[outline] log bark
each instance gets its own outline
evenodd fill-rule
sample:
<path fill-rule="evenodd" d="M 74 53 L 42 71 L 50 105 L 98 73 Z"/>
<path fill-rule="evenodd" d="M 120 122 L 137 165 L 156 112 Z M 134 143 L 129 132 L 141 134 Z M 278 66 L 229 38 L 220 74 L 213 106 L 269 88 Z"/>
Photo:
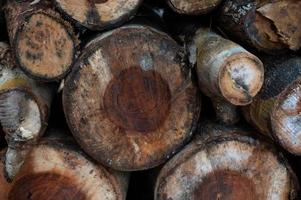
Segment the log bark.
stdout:
<path fill-rule="evenodd" d="M 74 0 L 53 0 L 59 10 L 67 16 L 78 24 L 92 30 L 102 30 L 114 27 L 123 23 L 132 18 L 139 6 L 142 2 L 142 0 L 84 0 L 80 1 Z"/>
<path fill-rule="evenodd" d="M 301 17 L 299 13 L 301 9 L 301 2 L 297 0 L 278 0 L 274 1 L 270 0 L 227 0 L 223 5 L 220 18 L 220 24 L 226 32 L 233 36 L 238 38 L 243 42 L 247 43 L 261 51 L 264 51 L 268 53 L 281 53 L 284 49 L 298 50 L 301 46 L 301 29 L 299 25 L 301 22 Z"/>
<path fill-rule="evenodd" d="M 5 11 L 10 42 L 17 60 L 18 65 L 23 69 L 26 74 L 36 79 L 44 81 L 57 81 L 63 78 L 69 72 L 77 53 L 77 46 L 78 42 L 71 26 L 67 21 L 63 20 L 59 14 L 54 10 L 48 1 L 22 1 L 12 0 L 7 3 Z"/>
<path fill-rule="evenodd" d="M 192 64 L 196 63 L 196 66 L 200 89 L 204 94 L 212 99 L 219 118 L 226 123 L 234 123 L 237 119 L 237 115 L 234 111 L 236 110 L 234 106 L 244 106 L 250 104 L 253 98 L 259 91 L 263 83 L 264 71 L 262 62 L 255 56 L 237 44 L 221 37 L 207 29 L 201 28 L 196 33 L 189 47 L 190 55 L 190 61 Z"/>
<path fill-rule="evenodd" d="M 262 133 L 270 136 L 282 145 L 285 149 L 294 154 L 301 155 L 301 139 L 299 139 L 300 131 L 300 108 L 301 92 L 300 88 L 301 80 L 301 58 L 294 56 L 284 56 L 280 57 L 272 56 L 263 58 L 262 59 L 266 67 L 266 79 L 262 90 L 259 94 L 248 107 L 244 108 L 244 115 L 249 122 Z"/>
<path fill-rule="evenodd" d="M 63 103 L 67 121 L 74 136 L 85 151 L 96 160 L 115 169 L 129 171 L 146 169 L 156 166 L 165 161 L 181 147 L 191 137 L 199 115 L 200 100 L 198 95 L 196 86 L 192 80 L 190 68 L 186 67 L 183 61 L 183 50 L 177 43 L 164 33 L 147 26 L 135 24 L 137 25 L 128 25 L 100 35 L 90 42 L 86 47 L 66 81 L 63 93 Z"/>
<path fill-rule="evenodd" d="M 65 199 L 74 200 L 97 200 L 101 199 L 114 200 L 125 200 L 128 182 L 128 178 L 127 174 L 107 169 L 96 163 L 86 156 L 75 144 L 73 140 L 64 135 L 60 135 L 55 131 L 41 141 L 38 145 L 34 147 L 26 159 L 21 171 L 17 175 L 14 181 L 10 183 L 6 182 L 4 174 L 0 172 L 0 198 L 12 200 L 29 200 L 52 199 L 61 200 Z M 0 168 L 4 167 L 1 161 Z"/>
<path fill-rule="evenodd" d="M 290 200 L 297 199 L 299 187 L 297 179 L 291 168 L 281 153 L 276 150 L 274 146 L 269 143 L 264 139 L 250 132 L 240 128 L 214 124 L 203 125 L 199 136 L 183 150 L 169 161 L 162 169 L 157 179 L 155 193 L 155 200 L 166 200 L 170 199 L 177 200 L 191 200 L 204 199 L 209 200 L 224 199 L 239 200 L 237 199 L 254 200 L 262 200 L 269 199 Z"/>
<path fill-rule="evenodd" d="M 8 148 L 6 156 L 6 172 L 9 178 L 12 178 L 21 166 L 27 153 L 31 148 L 43 134 L 46 129 L 54 87 L 52 85 L 39 83 L 34 80 L 27 77 L 22 71 L 15 67 L 15 64 L 8 45 L 5 43 L 0 43 L 0 122 L 6 135 L 5 136 L 8 144 Z"/>
<path fill-rule="evenodd" d="M 205 14 L 210 12 L 218 6 L 222 1 L 223 0 L 167 0 L 168 3 L 171 8 L 176 12 L 182 14 L 194 15 Z"/>

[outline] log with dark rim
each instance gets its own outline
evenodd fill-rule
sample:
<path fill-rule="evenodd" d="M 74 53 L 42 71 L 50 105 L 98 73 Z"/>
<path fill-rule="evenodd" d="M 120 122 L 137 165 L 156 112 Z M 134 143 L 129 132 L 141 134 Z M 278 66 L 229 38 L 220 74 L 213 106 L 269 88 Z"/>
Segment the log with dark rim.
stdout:
<path fill-rule="evenodd" d="M 186 67 L 183 56 L 183 49 L 172 39 L 166 34 L 148 26 L 135 24 L 125 26 L 103 34 L 97 37 L 88 44 L 66 81 L 63 93 L 63 105 L 68 124 L 76 139 L 85 151 L 95 159 L 115 169 L 129 171 L 147 169 L 161 164 L 185 144 L 192 134 L 198 118 L 200 101 L 196 86 L 192 80 L 190 68 Z"/>
<path fill-rule="evenodd" d="M 250 53 L 242 47 L 232 41 L 225 39 L 208 29 L 200 28 L 196 33 L 189 47 L 190 55 L 192 64 L 196 64 L 197 73 L 200 87 L 203 93 L 211 98 L 215 107 L 218 119 L 219 117 L 221 121 L 228 123 L 234 123 L 237 119 L 234 106 L 244 106 L 250 104 L 262 86 L 264 78 L 264 70 L 262 62 L 254 55 Z"/>
<path fill-rule="evenodd" d="M 63 133 L 58 131 L 52 130 L 49 136 L 45 138 L 36 146 L 32 150 L 28 155 L 21 170 L 17 175 L 12 183 L 6 182 L 3 172 L 3 165 L 1 161 L 0 166 L 1 171 L 0 176 L 0 198 L 12 200 L 26 200 L 30 199 L 39 200 L 45 199 L 66 200 L 97 200 L 101 199 L 112 200 L 125 200 L 128 182 L 128 175 L 108 169 L 96 163 L 89 158 L 75 145 L 74 141 Z"/>
<path fill-rule="evenodd" d="M 223 0 L 167 0 L 168 3 L 171 8 L 176 12 L 182 14 L 195 15 L 204 14 L 208 13 L 217 7 L 222 1 Z"/>
<path fill-rule="evenodd" d="M 6 156 L 6 172 L 9 179 L 12 179 L 22 165 L 23 160 L 27 153 L 43 134 L 46 128 L 48 122 L 48 118 L 50 110 L 50 106 L 53 94 L 53 85 L 39 83 L 34 80 L 27 77 L 20 69 L 16 67 L 11 55 L 9 46 L 4 43 L 0 43 L 0 118 L 0 122 L 6 135 L 5 136 L 9 147 Z"/>
<path fill-rule="evenodd" d="M 76 57 L 78 41 L 71 25 L 60 16 L 52 7 L 52 6 L 48 0 L 36 2 L 24 1 L 19 2 L 15 0 L 9 0 L 5 8 L 5 11 L 9 36 L 11 46 L 13 47 L 18 65 L 23 69 L 26 74 L 36 79 L 44 81 L 57 81 L 63 78 L 69 71 Z"/>
<path fill-rule="evenodd" d="M 300 13 L 301 7 L 301 2 L 298 0 L 268 0 L 264 1 L 250 0 L 226 0 L 223 5 L 220 18 L 220 25 L 231 35 L 240 39 L 242 42 L 247 43 L 256 48 L 267 53 L 281 53 L 284 49 L 298 50 L 301 46 L 301 29 L 300 25 L 301 21 L 301 17 Z"/>
<path fill-rule="evenodd" d="M 294 154 L 301 155 L 301 140 L 300 136 L 301 132 L 300 114 L 301 90 L 300 86 L 301 84 L 301 58 L 294 56 L 284 56 L 280 57 L 273 56 L 269 57 L 263 57 L 262 59 L 266 67 L 266 78 L 262 90 L 259 94 L 248 107 L 243 108 L 244 114 L 247 120 L 262 133 L 270 136 L 283 146 L 285 149 Z"/>
<path fill-rule="evenodd" d="M 207 124 L 202 126 L 201 136 L 199 136 L 183 150 L 169 161 L 162 169 L 157 179 L 155 190 L 155 200 L 167 200 L 171 199 L 176 200 L 217 200 L 221 199 L 230 200 L 262 200 L 266 199 L 293 200 L 297 200 L 299 189 L 297 178 L 289 165 L 281 153 L 276 150 L 275 146 L 253 133 L 241 128 L 215 124 Z"/>
<path fill-rule="evenodd" d="M 83 26 L 92 30 L 102 30 L 110 28 L 121 24 L 127 21 L 133 17 L 140 4 L 142 3 L 142 0 L 80 0 L 82 1 L 74 0 L 53 0 L 59 10 L 67 16 L 78 24 Z"/>

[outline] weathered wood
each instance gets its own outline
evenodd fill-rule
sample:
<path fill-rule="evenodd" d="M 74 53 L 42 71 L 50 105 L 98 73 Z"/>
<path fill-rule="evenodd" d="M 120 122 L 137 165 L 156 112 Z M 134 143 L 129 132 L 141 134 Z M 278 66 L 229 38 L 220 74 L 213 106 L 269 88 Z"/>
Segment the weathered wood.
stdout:
<path fill-rule="evenodd" d="M 30 199 L 35 200 L 50 199 L 61 200 L 65 199 L 72 200 L 98 200 L 102 199 L 111 200 L 125 200 L 127 190 L 128 180 L 127 174 L 107 169 L 96 163 L 86 156 L 74 143 L 72 139 L 67 136 L 60 135 L 55 132 L 53 136 L 52 132 L 48 137 L 43 139 L 38 145 L 34 147 L 27 157 L 21 171 L 17 175 L 14 181 L 10 183 L 6 182 L 4 174 L 0 172 L 0 198 L 12 200 L 26 200 Z M 0 170 L 4 167 L 1 161 Z"/>
<path fill-rule="evenodd" d="M 208 13 L 218 6 L 222 1 L 223 0 L 167 0 L 168 3 L 171 8 L 176 12 L 182 14 L 195 15 L 204 14 Z"/>
<path fill-rule="evenodd" d="M 13 47 L 18 64 L 24 71 L 28 75 L 39 80 L 48 81 L 61 80 L 69 71 L 77 54 L 77 39 L 70 24 L 67 21 L 63 20 L 59 14 L 55 12 L 51 5 L 47 0 L 43 1 L 22 1 L 12 0 L 7 2 L 6 9 L 5 9 L 8 31 L 11 46 Z"/>
<path fill-rule="evenodd" d="M 227 123 L 228 122 L 232 123 L 238 120 L 235 113 L 226 111 L 235 111 L 234 106 L 242 106 L 250 104 L 253 98 L 259 91 L 263 83 L 264 71 L 262 62 L 255 56 L 247 51 L 242 47 L 231 41 L 223 38 L 215 33 L 211 32 L 209 29 L 201 28 L 196 33 L 189 47 L 190 55 L 190 60 L 192 64 L 196 63 L 196 66 L 200 88 L 204 94 L 208 96 L 212 99 L 220 119 Z"/>
<path fill-rule="evenodd" d="M 74 0 L 53 0 L 57 7 L 61 11 L 72 20 L 81 25 L 92 30 L 101 30 L 110 28 L 119 25 L 132 18 L 139 6 L 142 2 L 142 0 L 80 0 L 82 1 Z"/>
<path fill-rule="evenodd" d="M 291 200 L 298 199 L 297 197 L 299 186 L 297 179 L 291 168 L 281 153 L 276 150 L 274 146 L 264 140 L 248 131 L 234 127 L 228 127 L 224 125 L 210 124 L 202 127 L 201 136 L 198 137 L 183 150 L 169 161 L 162 169 L 157 179 L 155 193 L 155 200 L 195 200 L 199 199 L 214 200 L 220 199 L 243 200 L 261 200 L 268 199 Z"/>
<path fill-rule="evenodd" d="M 244 115 L 249 122 L 262 133 L 271 136 L 287 150 L 294 154 L 301 155 L 301 138 L 299 137 L 300 133 L 300 104 L 301 92 L 300 88 L 301 80 L 301 58 L 293 56 L 273 56 L 262 58 L 262 59 L 266 67 L 266 71 L 265 75 L 266 77 L 262 91 L 259 94 L 248 107 L 244 108 Z"/>
<path fill-rule="evenodd" d="M 39 83 L 34 80 L 27 77 L 22 71 L 15 67 L 15 64 L 8 45 L 1 42 L 0 47 L 0 121 L 3 128 L 8 145 L 8 148 L 6 156 L 6 172 L 9 178 L 13 178 L 13 177 L 20 167 L 26 154 L 30 149 L 32 145 L 34 145 L 44 132 L 46 128 L 50 110 L 50 106 L 53 94 L 53 85 Z"/>
<path fill-rule="evenodd" d="M 84 150 L 96 160 L 115 169 L 129 171 L 146 169 L 156 166 L 165 161 L 181 147 L 191 137 L 199 115 L 199 100 L 196 86 L 191 79 L 191 72 L 183 62 L 183 49 L 176 44 L 169 36 L 148 26 L 138 25 L 128 25 L 106 33 L 97 37 L 89 43 L 76 63 L 74 69 L 67 78 L 63 93 L 63 101 L 64 109 L 69 126 L 75 137 Z"/>
<path fill-rule="evenodd" d="M 220 24 L 229 34 L 238 38 L 242 41 L 262 51 L 269 53 L 281 53 L 285 49 L 298 50 L 301 46 L 301 26 L 300 28 L 301 18 L 300 12 L 301 8 L 301 2 L 298 0 L 274 0 L 276 1 L 268 0 L 226 0 L 222 9 L 220 19 L 221 23 Z"/>

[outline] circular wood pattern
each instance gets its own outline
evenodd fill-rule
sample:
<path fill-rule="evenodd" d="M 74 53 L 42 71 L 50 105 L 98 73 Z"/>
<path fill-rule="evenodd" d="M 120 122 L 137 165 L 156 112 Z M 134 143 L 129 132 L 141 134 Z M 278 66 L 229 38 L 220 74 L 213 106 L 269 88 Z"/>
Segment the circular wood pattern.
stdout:
<path fill-rule="evenodd" d="M 42 200 L 46 199 L 65 200 L 87 200 L 84 193 L 81 192 L 77 185 L 73 184 L 71 179 L 58 174 L 44 173 L 38 174 L 30 174 L 18 180 L 13 186 L 9 194 L 9 200 Z"/>
<path fill-rule="evenodd" d="M 172 39 L 165 34 L 146 26 L 130 25 L 112 31 L 96 38 L 87 45 L 85 52 L 77 62 L 74 69 L 69 76 L 66 82 L 63 94 L 63 101 L 65 113 L 69 126 L 75 137 L 84 150 L 95 159 L 115 169 L 128 171 L 144 169 L 156 166 L 163 162 L 189 139 L 199 114 L 199 101 L 196 87 L 191 80 L 189 69 L 183 66 L 180 57 L 182 50 Z"/>
<path fill-rule="evenodd" d="M 22 24 L 22 28 L 17 33 L 16 38 L 16 46 L 15 51 L 18 61 L 25 72 L 35 77 L 48 79 L 50 80 L 63 77 L 69 70 L 75 56 L 75 48 L 74 39 L 68 31 L 64 24 L 59 22 L 60 19 L 57 19 L 45 13 L 35 13 L 35 14 L 28 16 L 26 23 Z"/>
<path fill-rule="evenodd" d="M 138 8 L 142 1 L 143 0 L 83 0 L 77 1 L 79 0 L 54 0 L 58 8 L 63 12 L 70 18 L 74 20 L 83 26 L 93 30 L 99 30 L 107 28 L 121 23 L 129 19 L 135 12 Z"/>

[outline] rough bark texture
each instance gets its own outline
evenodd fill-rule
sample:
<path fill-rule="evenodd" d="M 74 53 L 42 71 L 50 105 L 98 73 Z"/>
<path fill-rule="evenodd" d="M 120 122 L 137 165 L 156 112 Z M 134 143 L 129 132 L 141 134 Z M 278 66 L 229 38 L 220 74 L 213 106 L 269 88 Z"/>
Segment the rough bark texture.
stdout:
<path fill-rule="evenodd" d="M 301 14 L 300 16 L 301 2 L 298 0 L 278 0 L 274 1 L 270 0 L 225 0 L 221 13 L 220 20 L 221 21 L 220 25 L 230 34 L 238 38 L 243 42 L 248 43 L 259 50 L 269 53 L 280 53 L 285 49 L 298 50 L 301 45 L 301 29 L 299 25 L 301 22 Z"/>
<path fill-rule="evenodd" d="M 128 25 L 99 36 L 90 42 L 67 79 L 63 93 L 63 101 L 66 117 L 71 131 L 84 150 L 95 159 L 115 169 L 129 171 L 147 169 L 158 165 L 166 160 L 180 148 L 191 136 L 197 121 L 199 113 L 199 100 L 196 85 L 192 82 L 190 69 L 183 64 L 183 50 L 169 36 L 150 27 L 141 25 Z"/>
<path fill-rule="evenodd" d="M 259 91 L 263 83 L 264 72 L 263 65 L 260 60 L 237 44 L 225 39 L 207 29 L 202 28 L 197 31 L 189 48 L 190 54 L 190 61 L 192 64 L 196 63 L 199 83 L 200 88 L 204 94 L 210 97 L 213 101 L 217 112 L 218 118 L 227 123 L 234 123 L 237 119 L 237 114 L 235 114 L 235 106 L 239 106 L 250 104 L 253 98 Z M 235 105 L 231 106 L 229 103 Z"/>
<path fill-rule="evenodd" d="M 97 200 L 101 199 L 110 200 L 125 200 L 128 182 L 128 175 L 108 169 L 107 169 L 95 163 L 82 152 L 79 149 L 74 143 L 72 139 L 62 135 L 57 134 L 56 130 L 47 137 L 43 139 L 38 145 L 34 147 L 27 157 L 21 171 L 17 175 L 15 179 L 12 183 L 7 183 L 3 174 L 4 173 L 0 173 L 0 198 L 12 200 L 39 200 L 44 199 L 67 200 Z M 1 161 L 0 168 L 4 167 Z"/>
<path fill-rule="evenodd" d="M 60 11 L 61 11 L 71 19 L 75 21 L 79 24 L 92 30 L 101 30 L 113 27 L 123 23 L 131 18 L 132 18 L 139 6 L 142 2 L 142 0 L 80 0 L 82 1 L 74 0 L 53 0 Z"/>
<path fill-rule="evenodd" d="M 51 5 L 48 1 L 22 1 L 10 0 L 6 6 L 6 18 L 10 43 L 13 48 L 18 64 L 24 71 L 28 75 L 39 80 L 48 81 L 60 80 L 68 73 L 76 56 L 78 42 L 71 26 L 65 21 L 61 17 L 58 13 L 54 11 Z"/>
<path fill-rule="evenodd" d="M 176 12 L 181 14 L 196 15 L 200 14 L 204 14 L 208 13 L 218 6 L 222 1 L 223 0 L 167 0 L 168 3 L 171 8 Z"/>
<path fill-rule="evenodd" d="M 44 132 L 46 128 L 50 109 L 50 106 L 53 94 L 53 86 L 39 83 L 27 77 L 22 71 L 15 67 L 15 63 L 13 61 L 10 50 L 8 45 L 4 43 L 0 43 L 0 120 L 1 124 L 5 133 L 6 133 L 5 137 L 8 143 L 8 148 L 6 156 L 6 171 L 8 178 L 12 178 L 21 166 L 25 156 L 30 149 L 32 145 L 34 145 Z"/>
<path fill-rule="evenodd" d="M 198 137 L 182 151 L 173 158 L 163 167 L 157 180 L 155 194 L 155 200 L 167 200 L 171 199 L 176 200 L 214 200 L 218 199 L 237 200 L 264 200 L 271 199 L 288 200 L 298 199 L 297 197 L 299 186 L 295 175 L 281 153 L 277 152 L 274 147 L 263 139 L 251 133 L 239 128 L 233 127 L 227 127 L 223 125 L 209 124 L 202 127 L 201 136 Z"/>
<path fill-rule="evenodd" d="M 263 58 L 262 59 L 266 67 L 266 79 L 262 90 L 256 98 L 254 99 L 252 104 L 244 109 L 244 115 L 249 122 L 262 133 L 271 136 L 284 147 L 284 148 L 292 153 L 300 155 L 301 153 L 300 125 L 300 103 L 301 93 L 300 89 L 301 79 L 301 59 L 294 56 L 289 56 L 277 57 L 274 56 Z"/>

